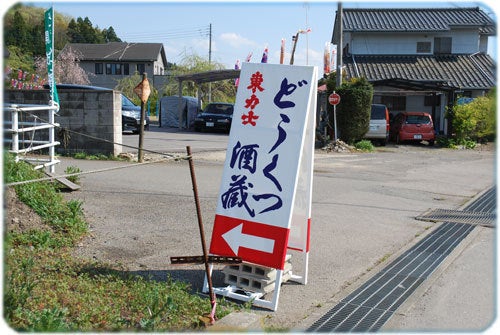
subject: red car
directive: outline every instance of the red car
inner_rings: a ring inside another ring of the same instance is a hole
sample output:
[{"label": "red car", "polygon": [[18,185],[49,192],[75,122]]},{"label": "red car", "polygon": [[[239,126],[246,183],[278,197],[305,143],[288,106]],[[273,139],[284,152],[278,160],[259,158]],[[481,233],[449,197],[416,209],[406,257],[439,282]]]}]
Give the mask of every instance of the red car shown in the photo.
[{"label": "red car", "polygon": [[395,116],[390,125],[390,139],[398,143],[409,141],[417,142],[426,141],[428,142],[430,146],[433,146],[435,141],[435,134],[434,127],[431,115],[429,113],[421,112],[402,112]]}]

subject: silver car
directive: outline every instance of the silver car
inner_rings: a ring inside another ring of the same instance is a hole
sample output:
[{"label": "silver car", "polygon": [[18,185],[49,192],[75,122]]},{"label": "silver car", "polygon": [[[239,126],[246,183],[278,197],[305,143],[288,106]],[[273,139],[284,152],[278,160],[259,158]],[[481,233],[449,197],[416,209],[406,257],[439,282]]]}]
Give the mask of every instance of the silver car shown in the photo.
[{"label": "silver car", "polygon": [[385,146],[389,138],[389,131],[390,127],[389,116],[389,112],[386,106],[382,104],[372,104],[371,109],[371,115],[370,119],[369,130],[364,136],[364,138],[376,141],[380,143],[380,145]]}]

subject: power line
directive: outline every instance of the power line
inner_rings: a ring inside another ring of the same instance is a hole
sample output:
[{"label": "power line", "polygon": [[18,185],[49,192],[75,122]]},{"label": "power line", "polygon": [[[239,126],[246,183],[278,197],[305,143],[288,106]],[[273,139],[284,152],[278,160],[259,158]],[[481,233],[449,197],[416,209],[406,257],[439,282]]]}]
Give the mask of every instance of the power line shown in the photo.
[{"label": "power line", "polygon": [[137,39],[144,40],[159,39],[157,38],[168,39],[180,39],[194,37],[206,37],[210,35],[210,26],[199,26],[194,28],[186,29],[172,29],[161,31],[155,31],[139,32],[129,33],[123,36],[122,39],[127,40]]}]

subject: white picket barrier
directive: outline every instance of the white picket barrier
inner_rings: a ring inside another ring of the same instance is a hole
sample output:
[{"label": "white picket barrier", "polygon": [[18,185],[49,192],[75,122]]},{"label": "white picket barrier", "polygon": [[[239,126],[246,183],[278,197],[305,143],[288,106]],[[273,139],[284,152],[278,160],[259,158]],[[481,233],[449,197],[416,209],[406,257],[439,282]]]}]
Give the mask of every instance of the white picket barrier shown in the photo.
[{"label": "white picket barrier", "polygon": [[[11,120],[4,120],[4,133],[11,133],[11,138],[4,137],[4,141],[10,143],[11,149],[8,151],[16,155],[16,162],[22,160],[35,164],[35,169],[50,168],[50,173],[54,173],[55,165],[60,162],[55,155],[55,147],[61,143],[55,140],[55,127],[60,126],[55,121],[55,115],[59,109],[59,105],[40,105],[18,104],[4,104],[4,112],[10,112]],[[29,156],[25,154],[39,150],[48,148],[48,158]],[[34,135],[36,131],[48,129],[48,140],[35,139]],[[19,113],[24,113],[22,120],[27,116],[33,117],[33,121],[20,121]],[[30,138],[25,138],[19,135],[26,133],[31,133]],[[39,112],[47,111],[47,116],[40,116]]]}]

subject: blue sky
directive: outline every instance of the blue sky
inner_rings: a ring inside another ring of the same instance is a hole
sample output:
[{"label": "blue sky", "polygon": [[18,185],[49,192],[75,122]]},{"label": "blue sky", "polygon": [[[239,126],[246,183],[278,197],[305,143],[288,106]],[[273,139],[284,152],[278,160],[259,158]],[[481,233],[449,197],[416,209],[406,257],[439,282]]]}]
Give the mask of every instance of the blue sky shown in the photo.
[{"label": "blue sky", "polygon": [[[298,30],[310,28],[311,32],[307,34],[300,34],[295,53],[294,65],[316,65],[322,74],[325,44],[330,42],[332,35],[337,2],[329,1],[255,1],[249,2],[209,1],[183,2],[163,1],[142,2],[121,0],[104,2],[88,1],[36,1],[24,2],[47,8],[53,5],[56,11],[75,17],[88,17],[92,23],[102,29],[112,26],[119,37],[126,42],[140,42],[163,43],[168,61],[178,63],[182,60],[183,56],[195,53],[208,59],[211,44],[211,60],[224,64],[226,68],[233,68],[237,59],[243,62],[249,53],[254,53],[250,62],[260,62],[265,48],[269,50],[268,63],[279,63],[281,39],[285,39],[285,64],[289,64],[292,47],[292,37]],[[390,7],[482,7],[485,12],[494,14],[491,1],[480,2],[444,1],[437,3],[433,1],[408,2],[402,1],[370,1],[366,2],[343,1],[343,8]],[[496,51],[491,51],[492,56],[496,57]],[[212,31],[210,43],[210,24]]]}]

